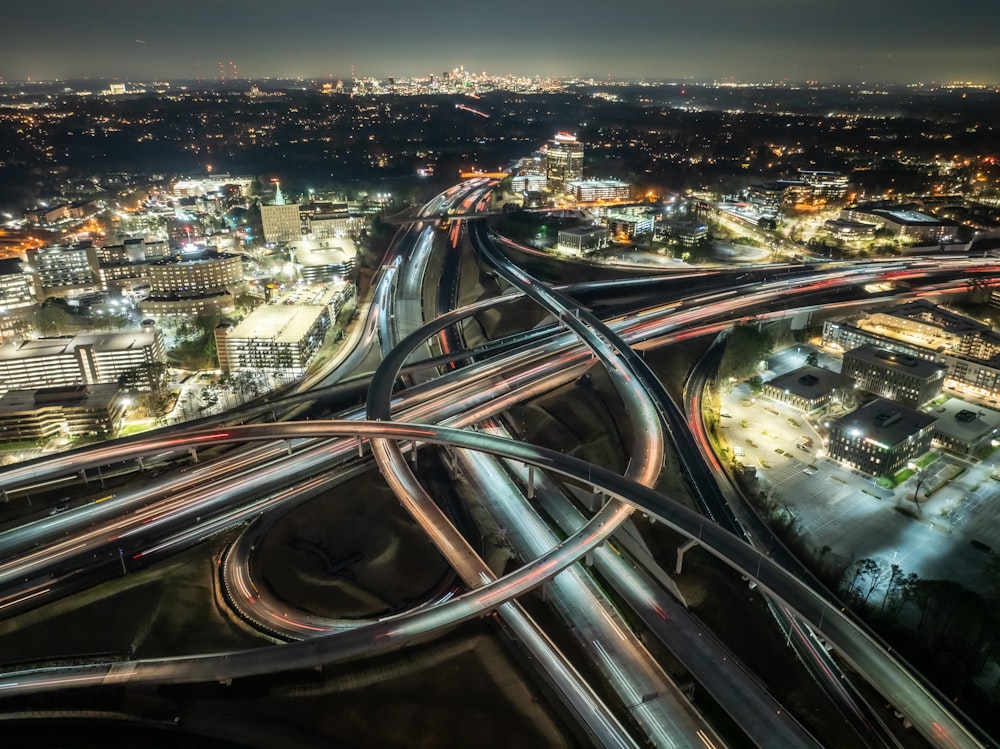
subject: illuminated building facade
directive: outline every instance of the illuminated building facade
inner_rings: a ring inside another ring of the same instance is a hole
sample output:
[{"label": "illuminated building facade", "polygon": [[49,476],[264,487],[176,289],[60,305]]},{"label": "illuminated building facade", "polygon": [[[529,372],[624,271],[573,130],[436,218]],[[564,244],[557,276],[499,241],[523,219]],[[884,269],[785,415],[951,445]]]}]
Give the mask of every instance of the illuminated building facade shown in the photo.
[{"label": "illuminated building facade", "polygon": [[565,183],[565,191],[570,194],[579,202],[589,202],[619,200],[629,200],[631,196],[631,189],[628,183],[618,180],[602,180],[592,179],[584,180],[576,179]]},{"label": "illuminated building facade", "polygon": [[141,302],[140,307],[144,315],[152,316],[173,315],[196,315],[206,313],[226,313],[234,310],[234,296],[243,286],[243,265],[241,256],[217,251],[209,247],[193,252],[169,257],[145,265],[150,288],[149,296]]},{"label": "illuminated building facade", "polygon": [[898,237],[918,242],[933,242],[946,241],[954,235],[958,228],[957,223],[940,219],[916,210],[916,204],[879,204],[872,204],[851,206],[842,210],[839,217],[847,220],[874,224]]},{"label": "illuminated building facade", "polygon": [[588,254],[607,247],[609,242],[609,233],[607,228],[603,226],[581,226],[559,230],[557,237],[557,247],[560,251],[583,255]]},{"label": "illuminated building facade", "polygon": [[302,219],[299,205],[295,203],[287,203],[278,184],[275,193],[274,202],[260,205],[263,236],[266,243],[278,243],[291,241],[302,237]]},{"label": "illuminated building facade", "polygon": [[940,395],[947,370],[946,365],[871,345],[866,345],[846,352],[843,357],[842,374],[854,379],[859,389],[896,402],[911,408],[916,408]]},{"label": "illuminated building facade", "polygon": [[286,373],[292,376],[301,376],[321,345],[331,324],[329,307],[322,305],[298,305],[272,304],[257,308],[235,326],[223,324],[216,328],[215,337],[220,368],[225,371],[244,370],[257,370]]},{"label": "illuminated building facade", "polygon": [[567,183],[582,179],[583,173],[584,146],[575,136],[567,133],[559,133],[548,142],[546,150],[546,173],[549,190],[560,191],[566,187]]},{"label": "illuminated building facade", "polygon": [[872,476],[891,476],[930,449],[936,418],[884,399],[876,399],[870,403],[830,423],[828,456]]},{"label": "illuminated building facade", "polygon": [[57,297],[70,296],[97,291],[100,287],[100,273],[97,249],[89,242],[71,247],[63,246],[51,246],[27,250],[28,271],[32,278],[36,297],[41,300],[51,296]]},{"label": "illuminated building facade", "polygon": [[37,388],[41,386],[57,386],[104,383],[117,383],[122,374],[136,368],[167,361],[162,333],[153,326],[144,326],[141,330],[104,334],[91,334],[13,341],[0,346],[0,391]]},{"label": "illuminated building facade", "polygon": [[37,308],[37,303],[30,277],[24,273],[21,261],[14,259],[0,259],[0,341],[24,334],[30,327],[30,320]]},{"label": "illuminated building facade", "polygon": [[25,390],[10,390],[0,397],[0,442],[45,441],[61,436],[75,437],[85,435],[114,434],[122,424],[126,409],[125,400],[116,382],[107,384],[73,385]]},{"label": "illuminated building facade", "polygon": [[842,400],[844,395],[854,389],[854,381],[849,377],[824,368],[806,365],[770,380],[763,385],[763,392],[766,396],[789,405],[807,413],[818,409],[835,400]]},{"label": "illuminated building facade", "polygon": [[948,368],[943,387],[962,390],[982,398],[1000,399],[1000,335],[987,326],[923,300],[881,309],[840,321],[826,320],[823,327],[823,343],[846,351],[871,344],[886,350],[941,364]]},{"label": "illuminated building facade", "polygon": [[1000,432],[1000,414],[996,411],[958,399],[953,398],[936,407],[929,413],[936,418],[933,438],[936,445],[946,450],[962,455],[981,455],[991,449]]},{"label": "illuminated building facade", "polygon": [[846,196],[849,188],[849,176],[833,171],[799,169],[799,179],[811,188],[813,196],[817,198],[823,198],[829,201],[843,200]]}]

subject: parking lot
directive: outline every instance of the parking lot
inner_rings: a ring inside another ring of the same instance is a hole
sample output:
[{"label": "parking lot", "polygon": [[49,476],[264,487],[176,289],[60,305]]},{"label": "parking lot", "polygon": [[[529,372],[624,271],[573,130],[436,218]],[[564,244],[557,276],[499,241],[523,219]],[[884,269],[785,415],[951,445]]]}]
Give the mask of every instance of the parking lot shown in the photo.
[{"label": "parking lot", "polygon": [[[981,463],[944,455],[929,466],[925,477],[916,474],[891,491],[877,486],[873,478],[826,459],[817,429],[795,408],[762,396],[754,396],[746,384],[738,384],[721,394],[720,436],[727,456],[756,469],[761,486],[771,491],[777,503],[788,508],[809,545],[818,550],[827,545],[833,557],[845,561],[876,556],[925,578],[958,580],[971,587],[980,586],[982,566],[990,550],[1000,552],[1000,464],[995,456]],[[764,380],[800,366],[809,347],[792,347],[774,357]],[[913,502],[920,481],[919,503]],[[807,438],[812,444],[804,449]]]}]

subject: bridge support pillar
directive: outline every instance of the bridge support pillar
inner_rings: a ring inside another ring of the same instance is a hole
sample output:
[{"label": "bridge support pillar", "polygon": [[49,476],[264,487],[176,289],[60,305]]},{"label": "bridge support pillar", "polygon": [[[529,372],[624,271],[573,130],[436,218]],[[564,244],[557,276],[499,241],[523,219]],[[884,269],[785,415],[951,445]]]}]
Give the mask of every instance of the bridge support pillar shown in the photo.
[{"label": "bridge support pillar", "polygon": [[697,541],[692,539],[688,541],[680,547],[678,548],[675,569],[675,574],[680,575],[682,571],[683,558],[685,553],[692,548],[698,545]]},{"label": "bridge support pillar", "polygon": [[533,499],[535,486],[534,473],[535,469],[534,465],[528,465],[527,482],[527,499]]},{"label": "bridge support pillar", "polygon": [[84,483],[85,484],[89,484],[89,481],[86,474],[86,470],[85,469],[81,469],[78,475]]},{"label": "bridge support pillar", "polygon": [[192,463],[197,464],[199,461],[197,452],[197,448],[192,446],[187,449],[191,458]]}]

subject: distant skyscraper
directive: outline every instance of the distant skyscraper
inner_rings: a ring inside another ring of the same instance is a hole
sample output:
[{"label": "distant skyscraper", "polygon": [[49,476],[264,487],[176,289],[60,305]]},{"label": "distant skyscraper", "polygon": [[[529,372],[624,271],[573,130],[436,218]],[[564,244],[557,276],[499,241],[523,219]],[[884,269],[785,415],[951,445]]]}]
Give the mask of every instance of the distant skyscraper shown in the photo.
[{"label": "distant skyscraper", "polygon": [[560,132],[547,144],[546,157],[546,172],[549,188],[555,191],[562,191],[568,182],[582,179],[584,146],[574,135]]}]

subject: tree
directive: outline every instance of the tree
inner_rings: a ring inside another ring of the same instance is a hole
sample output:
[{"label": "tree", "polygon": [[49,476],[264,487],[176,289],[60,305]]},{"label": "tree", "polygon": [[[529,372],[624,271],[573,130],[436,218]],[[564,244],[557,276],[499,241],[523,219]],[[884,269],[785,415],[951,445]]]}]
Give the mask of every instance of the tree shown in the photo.
[{"label": "tree", "polygon": [[882,559],[868,558],[861,558],[849,567],[846,574],[850,581],[845,587],[846,594],[865,606],[872,594],[877,590],[885,586],[890,579],[892,571],[889,565]]},{"label": "tree", "polygon": [[818,354],[814,351],[810,351],[805,360],[806,365],[814,367],[818,366]]},{"label": "tree", "polygon": [[726,348],[720,368],[720,376],[725,377],[735,377],[739,379],[755,373],[759,362],[773,351],[775,340],[773,334],[766,328],[754,321],[734,326],[727,339]]},{"label": "tree", "polygon": [[53,336],[60,335],[70,330],[72,317],[63,307],[49,300],[35,313],[35,324],[39,332],[44,336]]},{"label": "tree", "polygon": [[884,559],[878,558],[867,560],[869,563],[866,567],[867,585],[864,591],[862,602],[866,607],[871,596],[875,591],[884,587],[890,581],[892,574],[891,566],[886,563]]}]

